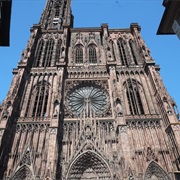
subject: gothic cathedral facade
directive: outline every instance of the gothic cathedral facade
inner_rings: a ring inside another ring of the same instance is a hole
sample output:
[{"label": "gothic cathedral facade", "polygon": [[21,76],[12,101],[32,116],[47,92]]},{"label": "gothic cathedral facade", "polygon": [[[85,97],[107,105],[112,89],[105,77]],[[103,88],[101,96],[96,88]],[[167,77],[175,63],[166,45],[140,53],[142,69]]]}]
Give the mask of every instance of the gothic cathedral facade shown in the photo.
[{"label": "gothic cathedral facade", "polygon": [[31,34],[26,47],[17,66],[13,71],[14,76],[8,93],[0,108],[0,179],[7,180],[171,180],[180,179],[180,127],[178,113],[176,104],[168,93],[163,83],[159,72],[160,68],[154,62],[147,47],[140,34],[140,25],[133,23],[130,28],[116,29],[109,29],[107,24],[103,24],[98,28],[74,28],[71,10],[71,0],[47,0],[40,22],[31,28]]}]

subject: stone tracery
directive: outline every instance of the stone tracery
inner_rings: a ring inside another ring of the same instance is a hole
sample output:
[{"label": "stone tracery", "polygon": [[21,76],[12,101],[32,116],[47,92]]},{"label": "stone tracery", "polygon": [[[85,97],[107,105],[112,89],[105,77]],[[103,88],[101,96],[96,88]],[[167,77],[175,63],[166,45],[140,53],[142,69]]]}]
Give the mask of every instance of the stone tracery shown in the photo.
[{"label": "stone tracery", "polygon": [[67,177],[68,180],[83,179],[81,180],[88,179],[89,179],[89,175],[91,174],[92,178],[95,179],[111,179],[111,173],[109,168],[106,162],[98,155],[92,151],[86,151],[78,156],[72,163],[69,169]]},{"label": "stone tracery", "polygon": [[23,165],[15,174],[12,178],[12,180],[21,180],[19,179],[26,180],[33,180],[33,176],[31,170],[25,165]]},{"label": "stone tracery", "polygon": [[153,161],[149,164],[149,165],[146,171],[145,175],[144,180],[171,180],[171,179],[167,174],[158,164]]},{"label": "stone tracery", "polygon": [[[103,116],[108,113],[108,115],[112,113],[110,108],[109,97],[107,89],[107,81],[104,81],[98,80],[96,81],[67,81],[66,86],[66,101],[65,106],[66,114],[71,114],[71,116],[77,116],[79,117],[90,116],[90,112],[89,110],[89,115],[87,114],[88,106],[91,111],[91,116]],[[104,104],[103,108],[99,106],[102,105]],[[71,100],[75,99],[74,100],[74,101]],[[89,100],[88,101],[88,102],[85,101]],[[85,107],[84,105],[85,102]]]}]

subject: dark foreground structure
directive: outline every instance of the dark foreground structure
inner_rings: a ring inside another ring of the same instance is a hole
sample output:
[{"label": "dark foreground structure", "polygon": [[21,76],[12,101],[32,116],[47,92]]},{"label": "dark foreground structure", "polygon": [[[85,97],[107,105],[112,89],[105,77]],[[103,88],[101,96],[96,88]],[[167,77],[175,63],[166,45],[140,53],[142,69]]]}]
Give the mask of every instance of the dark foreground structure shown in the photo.
[{"label": "dark foreground structure", "polygon": [[161,21],[160,24],[157,34],[159,35],[168,34],[176,34],[180,40],[180,1],[178,0],[164,0],[163,3],[164,8],[165,6],[165,10]]},{"label": "dark foreground structure", "polygon": [[178,176],[180,167],[180,126],[176,104],[166,90],[159,72],[160,68],[155,63],[150,55],[149,51],[140,34],[141,27],[137,24],[131,24],[129,29],[109,29],[107,23],[98,28],[74,28],[70,5],[71,0],[48,0],[39,23],[31,28],[31,35],[17,68],[13,69],[14,76],[8,93],[0,109],[0,179],[23,180],[129,180],[161,180],[171,180],[180,179]]},{"label": "dark foreground structure", "polygon": [[9,44],[10,34],[10,24],[11,14],[11,10],[12,0],[0,0],[0,46],[9,46],[10,42]]}]

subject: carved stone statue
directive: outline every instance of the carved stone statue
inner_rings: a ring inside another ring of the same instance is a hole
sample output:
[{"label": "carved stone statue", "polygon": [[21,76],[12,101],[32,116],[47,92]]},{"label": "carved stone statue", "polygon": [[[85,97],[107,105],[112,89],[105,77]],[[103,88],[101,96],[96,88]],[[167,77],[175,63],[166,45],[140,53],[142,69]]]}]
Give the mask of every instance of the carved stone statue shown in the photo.
[{"label": "carved stone statue", "polygon": [[164,97],[163,100],[164,107],[168,115],[171,115],[172,114],[172,110],[168,102],[166,97]]},{"label": "carved stone statue", "polygon": [[6,109],[3,114],[3,118],[6,119],[7,119],[7,118],[9,114],[9,113]]},{"label": "carved stone statue", "polygon": [[59,104],[58,100],[55,100],[54,105],[53,117],[57,117],[58,116]]},{"label": "carved stone statue", "polygon": [[60,57],[60,62],[63,62],[65,57],[65,51],[64,47],[62,47],[61,58]]},{"label": "carved stone statue", "polygon": [[123,113],[123,112],[120,99],[118,97],[116,100],[116,110],[117,116],[121,116]]},{"label": "carved stone statue", "polygon": [[8,102],[4,111],[3,116],[4,119],[7,119],[9,115],[10,114],[12,109],[11,102]]},{"label": "carved stone statue", "polygon": [[65,58],[65,50],[63,46],[62,51],[61,55],[62,53],[61,58]]}]

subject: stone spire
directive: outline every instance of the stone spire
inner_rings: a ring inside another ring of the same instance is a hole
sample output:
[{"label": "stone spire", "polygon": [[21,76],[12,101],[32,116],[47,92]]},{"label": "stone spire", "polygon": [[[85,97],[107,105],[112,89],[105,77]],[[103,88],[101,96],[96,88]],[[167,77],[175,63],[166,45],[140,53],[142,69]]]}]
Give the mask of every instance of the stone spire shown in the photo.
[{"label": "stone spire", "polygon": [[40,20],[40,23],[43,29],[62,29],[64,25],[65,26],[71,26],[72,28],[73,22],[73,18],[71,10],[71,0],[47,0],[45,7]]}]

